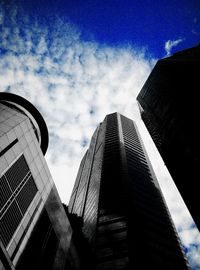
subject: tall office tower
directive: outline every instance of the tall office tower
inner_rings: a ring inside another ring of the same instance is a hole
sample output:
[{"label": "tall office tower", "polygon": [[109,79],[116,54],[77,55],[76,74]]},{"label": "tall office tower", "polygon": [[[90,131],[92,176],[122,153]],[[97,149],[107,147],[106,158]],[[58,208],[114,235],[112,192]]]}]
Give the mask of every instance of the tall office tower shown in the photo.
[{"label": "tall office tower", "polygon": [[141,111],[141,116],[165,163],[195,222],[200,231],[199,187],[200,149],[200,130],[198,126],[199,120],[199,97],[200,81],[199,77],[200,63],[200,44],[199,46],[179,52],[170,57],[158,61],[142,89],[137,98],[139,102]]},{"label": "tall office tower", "polygon": [[78,269],[78,259],[76,256],[76,251],[71,243],[72,231],[48,168],[43,155],[46,153],[48,142],[48,131],[45,123],[41,115],[33,105],[22,97],[13,94],[5,93],[0,93],[0,269],[15,269],[19,270],[32,269],[64,269],[69,265],[72,267],[66,269]]},{"label": "tall office tower", "polygon": [[188,269],[186,261],[181,249],[179,240],[163,197],[160,188],[153,171],[136,127],[133,121],[117,113],[114,113],[106,116],[105,120],[98,126],[91,140],[90,146],[81,162],[77,177],[72,193],[69,204],[69,211],[79,217],[82,217],[83,223],[82,231],[95,255],[95,259],[93,269],[101,270],[110,269],[173,269],[179,270]]}]

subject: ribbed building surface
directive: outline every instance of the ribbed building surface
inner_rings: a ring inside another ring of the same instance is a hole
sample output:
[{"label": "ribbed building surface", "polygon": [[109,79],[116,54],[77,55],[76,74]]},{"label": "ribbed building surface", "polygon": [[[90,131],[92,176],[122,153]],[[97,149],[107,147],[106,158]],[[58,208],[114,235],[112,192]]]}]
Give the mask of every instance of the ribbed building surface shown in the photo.
[{"label": "ribbed building surface", "polygon": [[179,52],[170,57],[165,58],[158,61],[144,85],[137,98],[139,102],[141,111],[141,116],[164,161],[180,193],[192,216],[200,231],[199,189],[198,184],[199,175],[200,159],[199,153],[200,151],[200,130],[198,126],[199,120],[199,97],[200,81],[199,77],[200,63],[200,45],[195,47]]},{"label": "ribbed building surface", "polygon": [[94,134],[89,148],[81,163],[69,205],[69,211],[83,218],[83,232],[91,247],[95,256],[94,269],[100,270],[109,269],[189,269],[181,249],[179,240],[168,211],[159,186],[153,172],[136,127],[133,121],[117,113],[107,115],[103,122],[99,125]]},{"label": "ribbed building surface", "polygon": [[41,115],[33,105],[22,97],[13,94],[0,92],[0,97],[0,270],[51,269],[79,269],[79,261],[75,250],[72,243],[72,230],[52,178],[44,157],[48,144],[48,131],[45,123]]}]

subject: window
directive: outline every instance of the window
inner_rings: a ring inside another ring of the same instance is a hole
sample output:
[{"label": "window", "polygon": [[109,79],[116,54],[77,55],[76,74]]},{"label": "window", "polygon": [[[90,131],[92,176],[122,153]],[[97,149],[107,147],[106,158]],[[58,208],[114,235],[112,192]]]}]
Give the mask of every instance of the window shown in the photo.
[{"label": "window", "polygon": [[0,179],[0,239],[6,248],[23,217],[25,213],[36,194],[38,190],[25,159],[23,155],[9,168],[9,169]]},{"label": "window", "polygon": [[53,264],[58,246],[59,243],[55,232],[50,221],[47,211],[44,209],[41,214],[33,231],[21,256],[18,261],[16,266],[16,270],[26,269],[33,270],[40,269],[44,269],[53,270]]}]

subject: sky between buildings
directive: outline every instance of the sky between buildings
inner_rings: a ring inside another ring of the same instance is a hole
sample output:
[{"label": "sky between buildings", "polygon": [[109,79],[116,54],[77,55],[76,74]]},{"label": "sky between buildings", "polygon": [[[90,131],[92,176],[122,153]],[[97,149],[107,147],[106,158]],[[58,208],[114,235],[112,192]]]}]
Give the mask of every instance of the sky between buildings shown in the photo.
[{"label": "sky between buildings", "polygon": [[191,265],[193,270],[200,269],[200,236],[157,151],[140,118],[136,97],[158,59],[168,56],[177,51],[198,45],[200,35],[200,1],[130,1],[126,0],[120,1],[115,0],[99,1],[80,0],[66,1],[62,0],[52,1],[37,0],[31,1],[0,1],[0,91],[6,91],[21,95],[26,98],[36,106],[44,117],[48,127],[50,138],[50,142],[46,159],[59,193],[63,202],[67,204],[71,193],[81,159],[89,145],[92,134],[97,126],[107,114],[117,111],[136,121],[143,138],[146,147],[162,189]]}]

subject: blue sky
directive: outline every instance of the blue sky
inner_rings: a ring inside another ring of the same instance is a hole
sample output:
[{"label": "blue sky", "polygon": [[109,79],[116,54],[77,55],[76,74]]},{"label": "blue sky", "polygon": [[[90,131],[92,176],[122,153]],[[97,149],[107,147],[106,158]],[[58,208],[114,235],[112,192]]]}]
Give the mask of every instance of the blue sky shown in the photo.
[{"label": "blue sky", "polygon": [[68,0],[46,1],[42,0],[28,1],[19,1],[27,13],[33,17],[37,17],[46,24],[51,24],[54,19],[55,15],[65,20],[75,24],[81,32],[81,38],[85,40],[92,40],[112,46],[120,46],[126,44],[130,44],[135,47],[144,47],[152,57],[160,58],[165,55],[164,45],[167,40],[181,40],[178,46],[172,51],[180,50],[197,45],[199,42],[200,20],[200,2],[197,0],[185,0],[181,1],[173,0],[154,1],[150,0],[133,1],[129,0],[109,0],[105,1],[95,0]]},{"label": "blue sky", "polygon": [[159,182],[161,186],[172,217],[188,256],[192,269],[200,269],[200,236],[177,190],[141,120],[137,104],[136,97],[150,73],[157,60],[172,53],[198,44],[200,35],[200,9],[197,1],[84,1],[42,1],[10,1],[6,0],[0,2],[0,91],[6,91],[21,95],[34,104],[41,112],[47,124],[50,137],[50,144],[46,155],[46,159],[62,201],[67,203],[73,186],[81,159],[89,144],[92,134],[99,123],[104,119],[105,115],[117,111],[136,121]]}]

